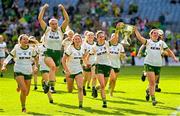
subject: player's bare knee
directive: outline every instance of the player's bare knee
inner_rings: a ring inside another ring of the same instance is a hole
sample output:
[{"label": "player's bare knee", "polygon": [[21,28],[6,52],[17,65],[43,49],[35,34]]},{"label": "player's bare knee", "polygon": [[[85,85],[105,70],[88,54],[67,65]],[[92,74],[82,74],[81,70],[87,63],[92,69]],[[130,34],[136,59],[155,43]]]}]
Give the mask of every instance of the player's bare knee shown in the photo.
[{"label": "player's bare knee", "polygon": [[28,92],[26,88],[21,88],[21,91],[23,95],[27,95],[27,91]]},{"label": "player's bare knee", "polygon": [[105,85],[104,84],[100,86],[101,89],[105,89]]},{"label": "player's bare knee", "polygon": [[149,85],[151,86],[155,86],[155,82],[150,82]]},{"label": "player's bare knee", "polygon": [[83,86],[78,86],[78,90],[81,91],[83,91]]},{"label": "player's bare knee", "polygon": [[55,72],[56,70],[56,66],[54,65],[50,67],[51,70]]},{"label": "player's bare knee", "polygon": [[111,78],[111,82],[115,82],[116,81],[114,77],[112,80]]}]

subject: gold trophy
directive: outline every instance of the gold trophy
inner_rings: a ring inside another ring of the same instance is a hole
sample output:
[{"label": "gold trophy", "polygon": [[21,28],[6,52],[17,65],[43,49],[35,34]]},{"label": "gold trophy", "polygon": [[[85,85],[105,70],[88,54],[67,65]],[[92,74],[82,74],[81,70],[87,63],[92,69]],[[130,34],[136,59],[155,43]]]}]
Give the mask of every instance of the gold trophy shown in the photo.
[{"label": "gold trophy", "polygon": [[130,38],[130,37],[133,33],[134,27],[133,25],[125,24],[123,24],[119,29],[120,33],[122,34],[123,40],[120,42],[123,44],[130,45],[128,41],[132,40]]}]

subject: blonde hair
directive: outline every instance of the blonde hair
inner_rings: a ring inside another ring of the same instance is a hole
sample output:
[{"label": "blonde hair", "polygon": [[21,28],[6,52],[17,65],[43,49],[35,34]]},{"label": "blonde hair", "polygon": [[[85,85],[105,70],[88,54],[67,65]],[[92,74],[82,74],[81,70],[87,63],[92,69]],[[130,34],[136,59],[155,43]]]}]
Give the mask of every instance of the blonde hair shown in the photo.
[{"label": "blonde hair", "polygon": [[49,21],[49,24],[53,21],[59,22],[58,21],[56,18],[51,18]]},{"label": "blonde hair", "polygon": [[100,30],[96,32],[96,38],[98,38],[99,34],[103,33],[104,35],[104,31]]},{"label": "blonde hair", "polygon": [[94,33],[90,31],[86,34],[89,36],[90,35],[94,35]]},{"label": "blonde hair", "polygon": [[84,33],[84,36],[88,36],[86,35],[91,31],[86,30]]},{"label": "blonde hair", "polygon": [[[90,35],[94,35],[94,33],[90,31],[85,35],[89,36]],[[85,37],[85,41],[87,42],[88,38],[89,37]]]},{"label": "blonde hair", "polygon": [[5,39],[3,35],[0,35],[1,38],[2,36],[2,41],[6,40]]},{"label": "blonde hair", "polygon": [[72,44],[73,45],[74,44],[74,40],[75,36],[79,36],[81,39],[82,41],[82,38],[80,34],[76,33],[73,35]]},{"label": "blonde hair", "polygon": [[[159,29],[152,29],[149,33],[150,39],[152,34],[155,30],[156,31],[158,32],[158,30]],[[159,34],[160,33],[158,33],[158,34]]]},{"label": "blonde hair", "polygon": [[75,37],[76,36],[78,36],[82,39],[81,35],[77,33],[76,32],[73,36],[73,40]]},{"label": "blonde hair", "polygon": [[164,39],[164,35],[163,37],[164,34],[163,30],[159,29],[158,30],[159,37],[162,41]]},{"label": "blonde hair", "polygon": [[37,39],[33,36],[29,36],[29,39]]},{"label": "blonde hair", "polygon": [[4,38],[3,35],[0,35],[0,37]]},{"label": "blonde hair", "polygon": [[28,39],[29,41],[29,39],[28,35],[24,34],[21,34],[18,38],[18,44],[20,44],[20,42],[23,37],[27,37]]},{"label": "blonde hair", "polygon": [[29,39],[29,43],[32,44],[39,44],[38,40],[35,40],[37,39],[33,36],[31,36],[27,39]]},{"label": "blonde hair", "polygon": [[158,28],[158,33],[160,36],[164,35],[164,34],[163,30],[159,29]]},{"label": "blonde hair", "polygon": [[68,35],[71,31],[72,32],[74,36],[74,31],[73,30],[69,30],[64,33],[66,34]]}]

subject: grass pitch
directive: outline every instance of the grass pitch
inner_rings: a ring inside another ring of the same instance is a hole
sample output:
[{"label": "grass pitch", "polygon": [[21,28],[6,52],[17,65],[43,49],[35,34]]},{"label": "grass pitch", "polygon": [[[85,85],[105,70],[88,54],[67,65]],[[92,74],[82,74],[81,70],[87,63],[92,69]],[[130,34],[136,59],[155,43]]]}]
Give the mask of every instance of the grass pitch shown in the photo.
[{"label": "grass pitch", "polygon": [[140,78],[143,68],[144,67],[122,67],[121,71],[118,78],[117,83],[115,90],[114,97],[110,98],[107,90],[107,100],[108,108],[102,108],[102,101],[99,92],[98,94],[98,98],[95,99],[91,97],[91,90],[87,90],[87,96],[84,97],[83,110],[78,109],[78,105],[77,90],[74,90],[73,93],[67,93],[66,85],[63,81],[63,75],[60,73],[57,74],[57,80],[56,87],[57,93],[53,95],[54,100],[55,104],[49,104],[47,96],[43,93],[40,82],[41,78],[39,75],[38,82],[39,86],[37,91],[33,91],[33,85],[32,83],[30,94],[27,98],[27,102],[26,106],[27,110],[27,113],[22,113],[20,104],[19,95],[16,91],[17,84],[13,78],[12,66],[9,66],[8,69],[3,78],[0,78],[0,115],[180,115],[180,67],[163,67],[161,73],[160,87],[162,90],[162,92],[156,94],[156,98],[158,102],[157,106],[152,106],[151,101],[147,102],[145,99],[145,90],[147,86],[148,82],[141,82]]}]

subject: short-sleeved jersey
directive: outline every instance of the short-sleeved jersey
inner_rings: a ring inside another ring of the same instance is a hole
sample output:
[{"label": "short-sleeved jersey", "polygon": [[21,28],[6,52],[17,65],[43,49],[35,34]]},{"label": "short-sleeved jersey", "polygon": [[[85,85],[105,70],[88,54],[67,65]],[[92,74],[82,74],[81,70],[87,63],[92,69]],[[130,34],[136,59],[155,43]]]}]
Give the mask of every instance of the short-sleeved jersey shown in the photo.
[{"label": "short-sleeved jersey", "polygon": [[13,56],[15,62],[14,67],[14,72],[21,72],[21,73],[29,75],[32,74],[32,70],[33,56],[34,58],[37,54],[33,47],[30,47],[30,46],[26,49],[21,48],[21,46],[17,44],[16,44],[14,48],[10,53],[11,56]]},{"label": "short-sleeved jersey", "polygon": [[37,52],[39,56],[39,61],[40,71],[47,70],[45,71],[49,71],[50,70],[48,66],[45,64],[44,59],[45,57],[44,52],[48,49],[42,44],[40,44],[39,43]]},{"label": "short-sleeved jersey", "polygon": [[80,49],[76,49],[73,45],[71,45],[66,49],[65,54],[69,57],[68,60],[67,59],[66,64],[71,74],[76,74],[83,71],[81,63],[82,58],[85,52],[82,46]]},{"label": "short-sleeved jersey", "polygon": [[61,50],[63,37],[63,33],[60,28],[60,27],[56,30],[58,31],[53,32],[51,29],[51,27],[47,27],[45,31],[44,36],[45,45],[48,49],[57,50]]},{"label": "short-sleeved jersey", "polygon": [[85,51],[85,52],[89,53],[90,57],[89,55],[89,62],[91,65],[95,64],[96,58],[95,54],[93,52],[91,55],[91,52],[93,48],[94,45],[95,47],[96,43],[95,42],[92,44],[90,44],[86,42],[84,42],[83,45],[82,45]]},{"label": "short-sleeved jersey", "polygon": [[6,42],[1,42],[0,45],[0,58],[6,57],[5,56],[5,52],[6,46],[7,48]]},{"label": "short-sleeved jersey", "polygon": [[106,43],[102,45],[98,45],[97,42],[93,47],[93,51],[90,53],[93,53],[94,52],[96,56],[96,64],[99,64],[111,66],[111,64],[109,56],[109,46],[107,42],[104,42]]},{"label": "short-sleeved jersey", "polygon": [[109,44],[109,50],[111,61],[110,59],[111,63],[111,66],[114,68],[120,68],[120,62],[121,64],[120,59],[120,54],[125,52],[124,49],[123,45],[119,43],[117,45],[113,45]]},{"label": "short-sleeved jersey", "polygon": [[64,52],[72,43],[72,41],[71,41],[67,38],[63,40],[62,43],[63,48],[64,46]]},{"label": "short-sleeved jersey", "polygon": [[166,43],[164,41],[160,40],[156,42],[155,42],[150,39],[148,39],[146,44],[146,52],[147,54],[145,58],[144,63],[147,64],[154,66],[162,66],[162,56],[161,56],[163,49],[167,49],[168,47]]}]

